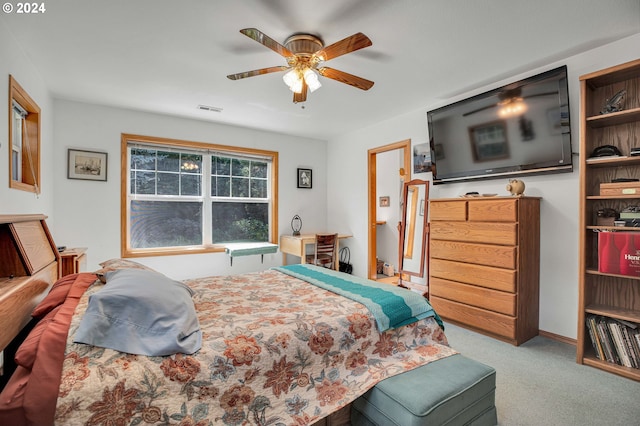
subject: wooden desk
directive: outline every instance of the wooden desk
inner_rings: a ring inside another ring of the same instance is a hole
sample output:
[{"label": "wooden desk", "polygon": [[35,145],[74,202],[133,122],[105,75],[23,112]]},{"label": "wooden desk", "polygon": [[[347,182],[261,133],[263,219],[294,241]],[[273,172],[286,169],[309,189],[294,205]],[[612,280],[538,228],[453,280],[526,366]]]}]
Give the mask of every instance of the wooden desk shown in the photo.
[{"label": "wooden desk", "polygon": [[[288,254],[300,257],[302,265],[306,263],[306,249],[307,245],[315,245],[315,234],[302,234],[298,236],[288,235],[280,235],[280,250],[283,255],[283,265],[287,265],[286,256]],[[353,237],[349,234],[338,234],[338,252],[339,250],[340,240],[343,239]],[[334,269],[339,270],[338,253],[336,253],[336,260],[334,263]]]}]

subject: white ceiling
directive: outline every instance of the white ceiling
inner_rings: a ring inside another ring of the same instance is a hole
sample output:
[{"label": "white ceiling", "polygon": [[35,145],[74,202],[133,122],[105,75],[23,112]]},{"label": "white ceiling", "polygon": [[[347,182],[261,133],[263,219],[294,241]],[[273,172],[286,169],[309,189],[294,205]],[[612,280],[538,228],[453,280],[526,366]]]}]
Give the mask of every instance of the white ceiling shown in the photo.
[{"label": "white ceiling", "polygon": [[[0,22],[5,25],[37,69],[54,97],[181,116],[322,139],[364,127],[410,111],[418,110],[456,95],[640,32],[640,0],[321,0],[52,0],[43,2],[47,12],[35,14],[0,13]],[[319,34],[326,46],[361,31],[374,42],[371,47],[328,61],[326,65],[376,82],[368,92],[321,77],[323,87],[308,96],[304,104],[295,104],[279,73],[232,81],[225,75],[287,63],[284,58],[240,33],[240,28],[255,27],[282,44],[294,32]],[[199,111],[200,104],[224,108],[220,113]]]}]

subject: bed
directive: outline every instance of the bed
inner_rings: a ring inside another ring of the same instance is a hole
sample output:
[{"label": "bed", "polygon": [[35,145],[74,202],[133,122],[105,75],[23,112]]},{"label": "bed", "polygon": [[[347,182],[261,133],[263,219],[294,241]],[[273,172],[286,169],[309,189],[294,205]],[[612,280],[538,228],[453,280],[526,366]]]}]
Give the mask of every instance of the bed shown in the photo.
[{"label": "bed", "polygon": [[[148,310],[144,317],[179,311],[164,302],[156,306],[157,280],[169,279],[135,262],[116,258],[103,264],[98,274],[82,273],[61,278],[32,314],[40,320],[16,354],[18,368],[0,396],[0,424],[118,424],[129,425],[290,424],[295,425],[348,423],[348,407],[352,402],[382,380],[457,353],[447,343],[440,320],[425,299],[412,292],[310,265],[291,265],[255,273],[227,276],[214,276],[182,281],[197,316],[197,331],[189,319],[175,340],[162,338],[165,334],[147,328],[135,338],[114,339],[113,345],[125,344],[127,351],[100,346],[91,340],[105,329],[86,327],[99,297],[126,276],[122,289],[132,288],[131,277],[146,291],[136,297],[138,311]],[[170,352],[178,347],[178,353],[157,352],[158,346]],[[142,354],[149,349],[163,355]]]}]

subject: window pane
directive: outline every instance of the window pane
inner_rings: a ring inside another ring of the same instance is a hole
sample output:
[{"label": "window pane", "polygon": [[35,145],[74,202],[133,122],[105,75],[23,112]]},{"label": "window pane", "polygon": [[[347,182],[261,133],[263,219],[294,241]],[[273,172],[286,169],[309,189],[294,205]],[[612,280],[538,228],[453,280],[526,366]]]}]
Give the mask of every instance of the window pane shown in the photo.
[{"label": "window pane", "polygon": [[[211,195],[221,197],[229,197],[231,193],[230,190],[231,179],[228,177],[221,177],[219,176],[215,178],[216,191]],[[212,182],[213,184],[213,179]]]},{"label": "window pane", "polygon": [[197,196],[201,196],[201,175],[183,174],[181,176],[181,195],[189,196],[190,195]]},{"label": "window pane", "polygon": [[139,171],[137,172],[132,172],[131,181],[133,194],[155,194],[155,172],[143,172]]},{"label": "window pane", "polygon": [[232,197],[249,197],[249,179],[243,178],[232,178]]},{"label": "window pane", "polygon": [[179,175],[175,173],[168,173],[159,172],[157,175],[158,182],[157,183],[157,195],[179,195],[179,191],[180,183]]},{"label": "window pane", "polygon": [[258,179],[251,179],[251,198],[267,198],[267,181]]},{"label": "window pane", "polygon": [[228,158],[213,156],[212,159],[212,174],[230,176],[230,166],[231,162],[230,158]]},{"label": "window pane", "polygon": [[267,164],[266,162],[262,162],[252,161],[251,166],[251,177],[256,178],[267,178]]},{"label": "window pane", "polygon": [[202,245],[202,202],[180,202],[146,201],[131,200],[131,249],[199,245]]},{"label": "window pane", "polygon": [[155,162],[156,158],[156,152],[155,150],[136,148],[131,148],[131,168],[139,170],[155,170],[156,168]]},{"label": "window pane", "polygon": [[202,155],[196,154],[187,154],[183,153],[181,156],[181,171],[188,173],[195,173],[200,174],[202,169]]},{"label": "window pane", "polygon": [[18,181],[22,180],[21,179],[21,169],[20,164],[21,166],[20,156],[18,152],[14,151],[12,151],[12,179]]},{"label": "window pane", "polygon": [[249,177],[250,161],[246,160],[232,159],[232,176],[238,176]]},{"label": "window pane", "polygon": [[212,237],[213,243],[240,242],[267,242],[269,235],[268,217],[269,203],[249,203],[227,202],[212,202]]},{"label": "window pane", "polygon": [[157,161],[158,159],[157,170],[160,171],[164,171],[179,172],[180,168],[180,153],[157,151]]}]

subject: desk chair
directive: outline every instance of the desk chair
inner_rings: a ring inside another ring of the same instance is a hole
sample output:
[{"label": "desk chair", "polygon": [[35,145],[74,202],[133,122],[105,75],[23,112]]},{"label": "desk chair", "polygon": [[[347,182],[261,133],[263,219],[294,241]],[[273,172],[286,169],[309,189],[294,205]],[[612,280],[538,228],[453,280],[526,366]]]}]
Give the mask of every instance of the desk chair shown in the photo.
[{"label": "desk chair", "polygon": [[310,263],[327,268],[334,269],[337,256],[338,234],[316,234],[315,249],[314,255],[307,256],[307,263]]}]

